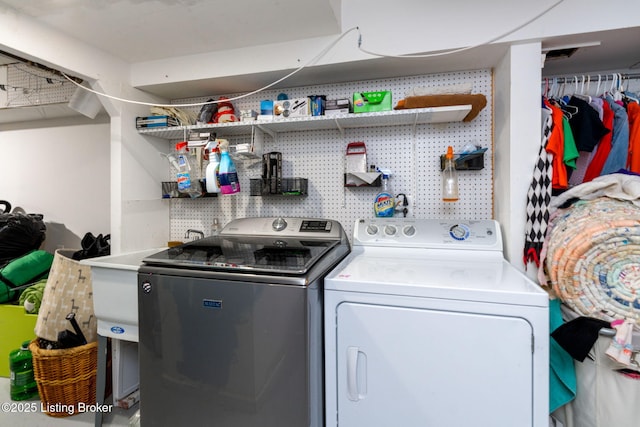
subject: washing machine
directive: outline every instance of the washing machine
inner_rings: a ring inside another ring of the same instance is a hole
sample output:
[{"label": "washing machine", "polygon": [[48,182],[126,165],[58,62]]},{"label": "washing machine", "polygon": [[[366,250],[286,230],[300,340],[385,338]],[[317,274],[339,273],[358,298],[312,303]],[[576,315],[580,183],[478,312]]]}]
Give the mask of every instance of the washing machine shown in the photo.
[{"label": "washing machine", "polygon": [[351,253],[326,276],[324,288],[326,427],[444,427],[548,427],[548,294],[504,259],[500,226],[493,220],[464,221],[431,219],[378,218],[356,220]]},{"label": "washing machine", "polygon": [[324,427],[322,300],[323,279],[350,251],[349,240],[340,223],[330,219],[277,217],[235,218],[217,235],[186,243],[146,257],[138,271],[139,356],[140,366],[140,413],[143,426],[289,427]]}]

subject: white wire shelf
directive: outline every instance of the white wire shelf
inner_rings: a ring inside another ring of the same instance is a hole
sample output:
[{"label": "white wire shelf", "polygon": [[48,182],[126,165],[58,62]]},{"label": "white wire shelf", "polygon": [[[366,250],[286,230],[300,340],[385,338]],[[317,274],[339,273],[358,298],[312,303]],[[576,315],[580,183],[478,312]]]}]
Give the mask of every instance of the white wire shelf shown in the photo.
[{"label": "white wire shelf", "polygon": [[269,121],[247,121],[213,124],[138,129],[138,133],[171,140],[182,139],[191,131],[202,132],[212,131],[216,132],[218,137],[238,135],[250,135],[254,126],[272,135],[282,132],[319,130],[335,129],[341,131],[352,128],[426,124],[433,123],[458,122],[463,120],[471,110],[471,105],[457,105],[452,106],[397,110],[369,113],[352,113],[328,116],[315,116],[281,119]]}]

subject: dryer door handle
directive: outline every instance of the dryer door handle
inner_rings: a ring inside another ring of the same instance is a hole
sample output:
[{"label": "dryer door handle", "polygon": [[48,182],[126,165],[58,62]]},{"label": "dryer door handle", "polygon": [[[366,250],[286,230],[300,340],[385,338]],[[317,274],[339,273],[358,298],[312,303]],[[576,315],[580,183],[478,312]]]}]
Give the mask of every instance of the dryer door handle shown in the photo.
[{"label": "dryer door handle", "polygon": [[360,351],[359,347],[351,346],[347,348],[347,397],[352,401],[358,401],[364,398],[366,394],[366,354]]}]

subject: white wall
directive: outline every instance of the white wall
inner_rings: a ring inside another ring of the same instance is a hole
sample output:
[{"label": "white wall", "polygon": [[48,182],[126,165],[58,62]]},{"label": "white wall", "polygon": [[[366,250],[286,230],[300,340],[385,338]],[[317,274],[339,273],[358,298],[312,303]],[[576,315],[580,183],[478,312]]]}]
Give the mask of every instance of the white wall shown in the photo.
[{"label": "white wall", "polygon": [[[99,97],[110,118],[108,137],[97,150],[100,155],[107,149],[105,158],[110,159],[110,200],[106,209],[109,213],[109,231],[112,237],[112,253],[162,246],[168,239],[168,207],[158,200],[157,193],[164,170],[159,167],[161,160],[158,155],[160,144],[137,134],[134,124],[136,115],[148,115],[149,107],[135,106]],[[7,50],[26,58],[31,58],[40,63],[85,79],[92,88],[121,98],[160,103],[164,101],[129,86],[129,65],[115,57],[92,47],[82,41],[65,35],[40,24],[29,17],[18,15],[0,5],[0,24],[0,39]],[[68,206],[67,217],[77,214],[79,222],[91,217],[82,204]],[[23,139],[33,139],[30,132],[40,133],[32,129],[14,140],[17,145]],[[80,163],[91,163],[91,152]],[[40,124],[46,130],[47,124]]]},{"label": "white wall", "polygon": [[[505,237],[505,256],[514,265],[522,271],[525,267],[522,260],[526,213],[526,197],[540,145],[540,124],[541,118],[539,84],[541,77],[540,42],[512,46],[509,51],[495,69],[495,108],[494,112],[495,134],[495,151],[494,202],[496,219],[501,223]],[[535,268],[530,268],[528,273],[535,274]]]},{"label": "white wall", "polygon": [[9,201],[15,207],[22,207],[27,213],[42,213],[48,230],[43,249],[53,251],[59,247],[80,248],[80,239],[88,232],[106,234],[110,232],[110,139],[109,124],[98,119],[99,123],[92,123],[82,120],[63,120],[32,124],[33,128],[3,125],[0,134],[0,199]]}]

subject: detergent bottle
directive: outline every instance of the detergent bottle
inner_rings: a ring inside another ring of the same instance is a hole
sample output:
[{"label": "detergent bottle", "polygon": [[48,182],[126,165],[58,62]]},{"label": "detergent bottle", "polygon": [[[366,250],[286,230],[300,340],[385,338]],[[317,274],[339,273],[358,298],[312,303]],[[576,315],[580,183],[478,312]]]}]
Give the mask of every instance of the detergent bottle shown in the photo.
[{"label": "detergent bottle", "polygon": [[382,173],[382,189],[376,196],[374,202],[374,212],[376,217],[393,217],[395,209],[395,199],[389,183],[390,171],[386,170],[380,170]]},{"label": "detergent bottle", "polygon": [[9,355],[10,375],[10,398],[15,401],[28,399],[38,394],[37,382],[34,377],[33,365],[32,360],[32,355],[29,349],[30,341],[24,341],[19,349],[11,351]]},{"label": "detergent bottle", "polygon": [[217,145],[219,140],[214,140],[215,146],[214,148],[209,148],[209,143],[206,148],[209,150],[209,162],[206,169],[205,173],[206,181],[206,189],[207,193],[220,193],[220,188],[218,175],[219,169],[220,160],[219,155],[219,149]]},{"label": "detergent bottle", "polygon": [[221,194],[226,195],[235,194],[241,191],[236,167],[228,153],[228,141],[220,138],[218,145],[220,152],[220,162],[218,170],[218,176]]}]

